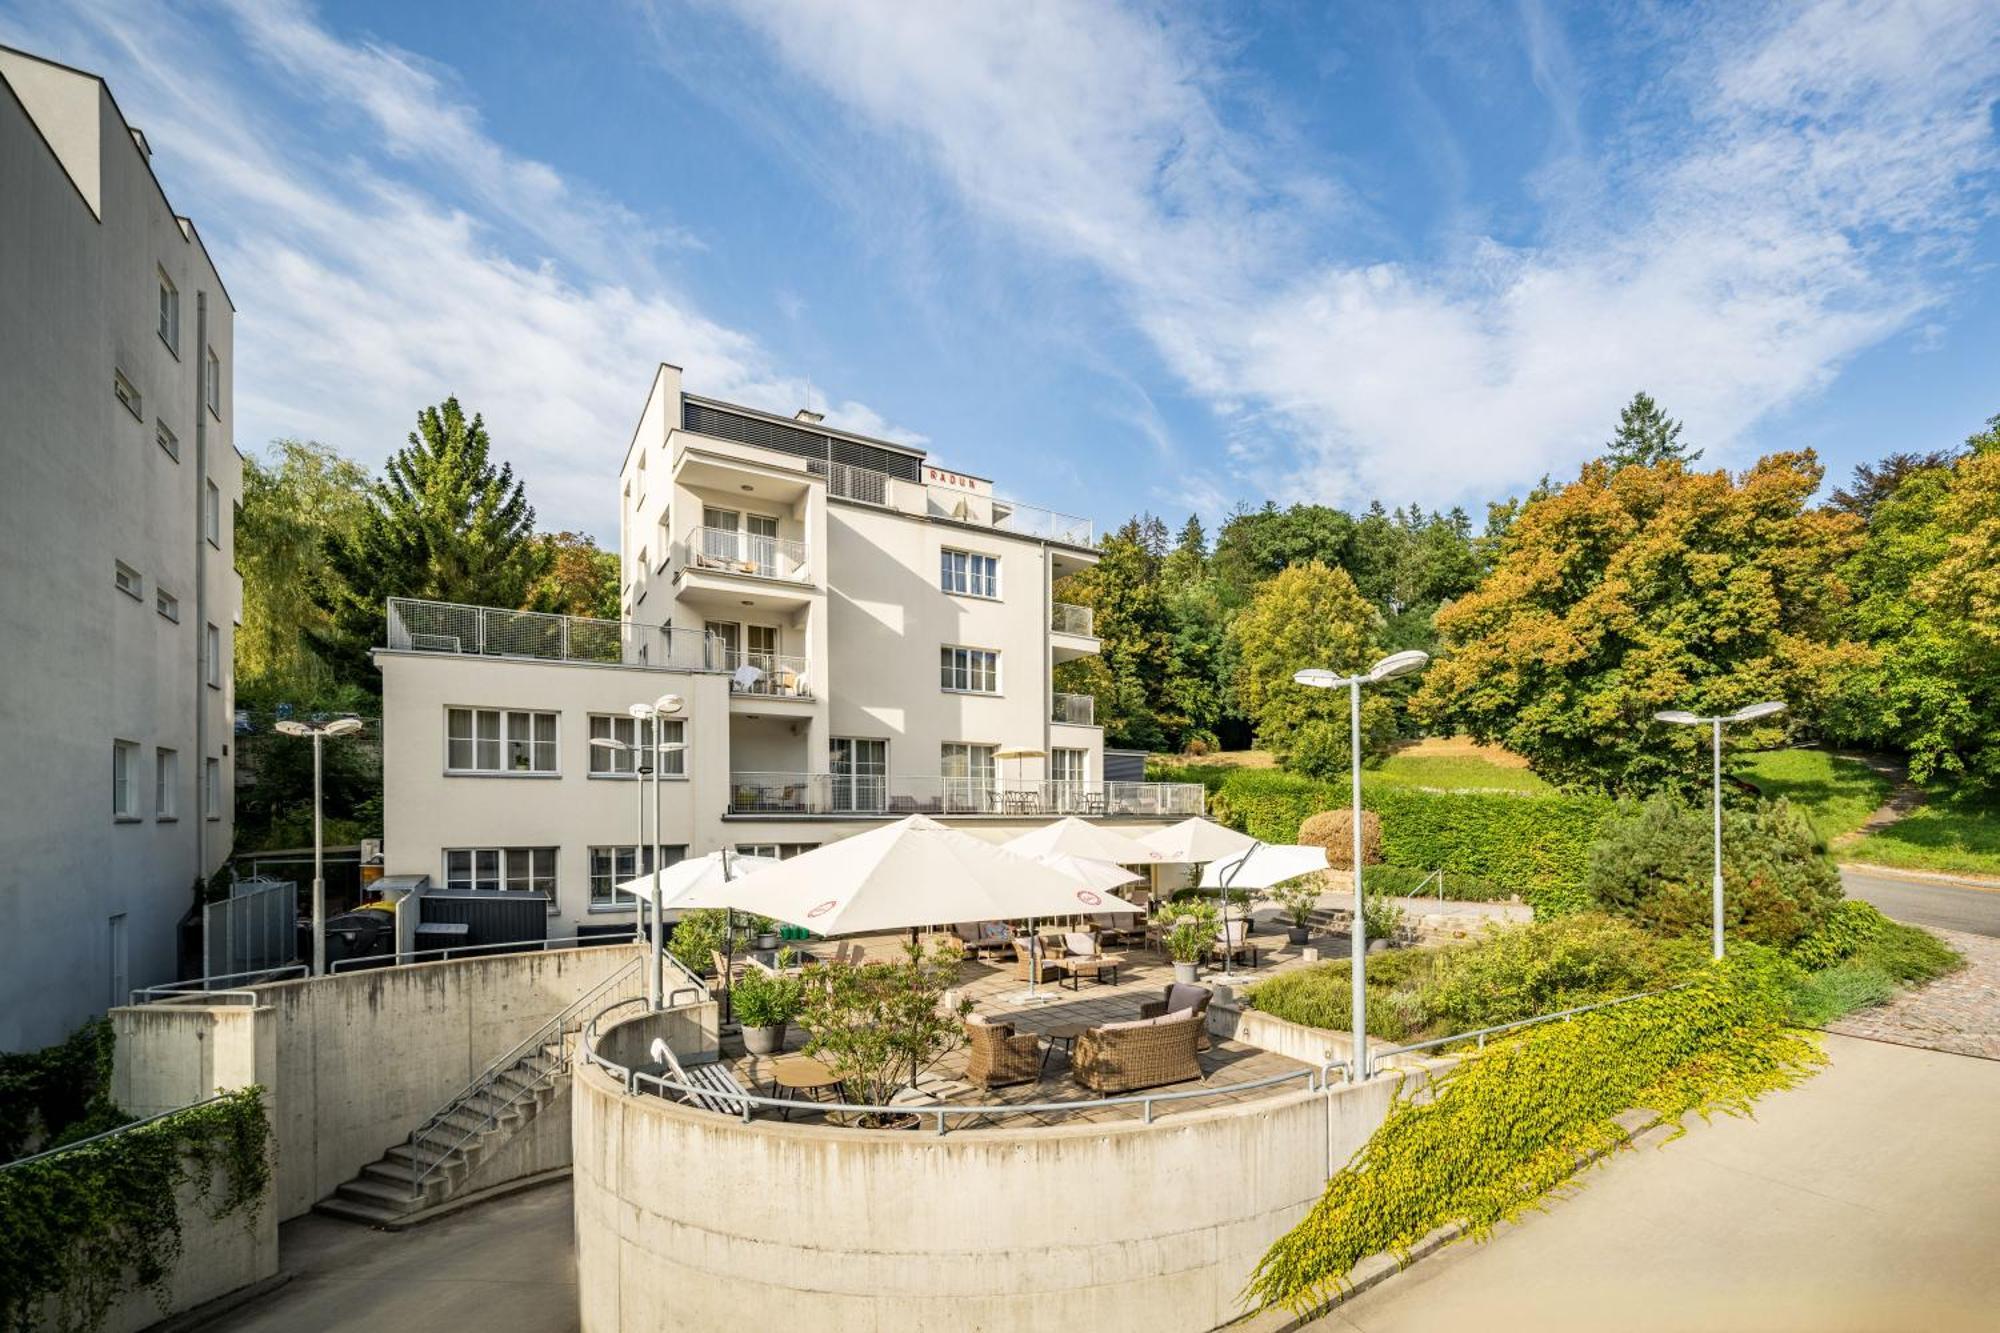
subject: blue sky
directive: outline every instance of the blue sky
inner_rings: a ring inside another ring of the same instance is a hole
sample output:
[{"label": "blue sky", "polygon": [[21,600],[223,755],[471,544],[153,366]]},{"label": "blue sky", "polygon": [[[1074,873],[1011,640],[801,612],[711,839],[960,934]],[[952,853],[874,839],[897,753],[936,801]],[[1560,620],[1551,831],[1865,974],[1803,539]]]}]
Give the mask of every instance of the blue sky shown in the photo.
[{"label": "blue sky", "polygon": [[318,437],[373,465],[403,440],[416,408],[453,392],[486,415],[498,447],[527,479],[544,524],[616,536],[614,477],[655,361],[683,364],[689,389],[790,412],[806,395],[844,425],[913,440],[1019,498],[1114,523],[1138,509],[1218,518],[1239,501],[1485,505],[1595,454],[1633,389],[1653,391],[1715,463],[1739,468],[1769,449],[1817,447],[1834,477],[1887,451],[1952,445],[2000,408],[2000,233],[1994,215],[2000,8],[1980,0],[1840,0],[1816,5],[1284,4],[1179,9],[1110,4],[644,3],[323,4],[254,0],[178,5],[0,0],[0,40],[104,74],[129,118],[148,131],[169,196],[200,225],[238,305],[238,445],[248,453],[279,434]]}]

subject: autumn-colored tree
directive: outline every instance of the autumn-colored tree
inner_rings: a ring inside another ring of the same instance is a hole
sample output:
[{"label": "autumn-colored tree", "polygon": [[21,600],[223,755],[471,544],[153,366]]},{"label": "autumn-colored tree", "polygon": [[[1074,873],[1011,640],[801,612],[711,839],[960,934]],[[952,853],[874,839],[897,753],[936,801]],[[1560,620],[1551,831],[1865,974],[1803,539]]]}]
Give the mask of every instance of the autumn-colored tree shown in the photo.
[{"label": "autumn-colored tree", "polygon": [[[1350,704],[1345,693],[1298,685],[1291,678],[1301,669],[1318,667],[1348,673],[1364,670],[1371,660],[1380,626],[1379,617],[1344,570],[1313,562],[1290,567],[1269,580],[1230,625],[1230,637],[1236,653],[1237,694],[1253,725],[1258,743],[1286,758],[1308,734],[1316,760],[1325,760],[1330,746],[1345,754]],[[1371,697],[1368,734],[1387,744],[1378,720],[1390,716],[1386,701],[1379,694]]]},{"label": "autumn-colored tree", "polygon": [[601,549],[590,535],[566,531],[540,534],[536,540],[542,549],[547,570],[530,591],[527,604],[534,610],[596,619],[617,620],[620,614],[619,590],[620,566],[618,554]]},{"label": "autumn-colored tree", "polygon": [[1866,650],[1842,637],[1838,622],[1849,596],[1839,571],[1861,542],[1861,523],[1853,516],[1805,507],[1823,473],[1808,451],[1767,456],[1738,479],[1725,472],[1692,472],[1675,458],[1653,465],[1591,462],[1570,485],[1526,504],[1507,530],[1496,567],[1481,587],[1445,608],[1437,618],[1442,654],[1427,674],[1413,707],[1432,727],[1456,729],[1518,751],[1554,783],[1626,793],[1696,785],[1706,771],[1697,753],[1706,737],[1653,721],[1656,710],[1676,708],[1715,713],[1766,698],[1785,699],[1792,709],[1776,723],[1735,739],[1748,745],[1781,739],[1785,721],[1815,722],[1851,672],[1867,661]]}]

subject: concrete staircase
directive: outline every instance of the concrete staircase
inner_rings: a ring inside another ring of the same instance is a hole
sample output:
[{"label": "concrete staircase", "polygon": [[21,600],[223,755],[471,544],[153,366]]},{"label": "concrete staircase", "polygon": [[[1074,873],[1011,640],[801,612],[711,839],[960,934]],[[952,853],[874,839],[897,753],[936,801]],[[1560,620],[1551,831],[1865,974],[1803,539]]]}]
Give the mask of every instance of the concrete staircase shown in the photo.
[{"label": "concrete staircase", "polygon": [[379,1158],[314,1207],[321,1214],[378,1227],[395,1228],[416,1224],[462,1199],[477,1168],[548,1106],[557,1097],[568,1074],[568,1056],[559,1035],[504,1067],[492,1071]]}]

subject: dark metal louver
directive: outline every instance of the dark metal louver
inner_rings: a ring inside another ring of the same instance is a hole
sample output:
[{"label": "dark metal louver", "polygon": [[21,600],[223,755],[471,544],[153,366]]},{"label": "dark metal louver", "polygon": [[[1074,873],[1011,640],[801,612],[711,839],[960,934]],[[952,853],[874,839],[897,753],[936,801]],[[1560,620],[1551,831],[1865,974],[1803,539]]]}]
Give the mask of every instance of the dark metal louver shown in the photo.
[{"label": "dark metal louver", "polygon": [[914,482],[920,478],[920,463],[917,457],[853,441],[719,409],[691,401],[684,401],[683,428],[718,438],[792,454],[823,464],[830,461]]}]

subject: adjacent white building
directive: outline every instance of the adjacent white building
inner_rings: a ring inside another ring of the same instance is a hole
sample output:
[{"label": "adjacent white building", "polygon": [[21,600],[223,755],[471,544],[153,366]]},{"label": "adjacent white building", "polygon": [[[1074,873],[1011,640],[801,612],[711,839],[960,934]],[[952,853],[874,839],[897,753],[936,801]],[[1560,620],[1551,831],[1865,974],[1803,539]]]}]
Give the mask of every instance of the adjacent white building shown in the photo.
[{"label": "adjacent white building", "polygon": [[177,924],[192,904],[192,883],[224,862],[232,840],[233,635],[241,603],[232,545],[242,466],[232,440],[232,305],[191,221],[176,214],[153,173],[146,137],[127,123],[101,78],[0,46],[0,453],[7,478],[0,491],[0,727],[10,759],[0,781],[0,1050],[48,1044],[138,987],[175,977]]},{"label": "adjacent white building", "polygon": [[1088,610],[1053,600],[1055,582],[1096,562],[1089,521],[1000,498],[990,480],[943,468],[917,448],[834,429],[808,411],[788,418],[683,392],[679,368],[660,367],[619,477],[623,620],[616,623],[399,600],[388,607],[388,644],[375,655],[384,680],[385,869],[453,889],[545,891],[553,896],[551,936],[630,926],[631,908],[610,887],[646,864],[636,823],[653,785],[634,783],[631,756],[589,744],[593,737],[641,740],[627,707],[674,693],[684,708],[666,727],[660,799],[669,857],[728,847],[785,855],[919,811],[1003,834],[1063,813],[1151,824],[1202,811],[1199,785],[1104,781],[1103,741],[1088,697],[1057,694],[1050,683],[1054,663],[1098,651]]}]

